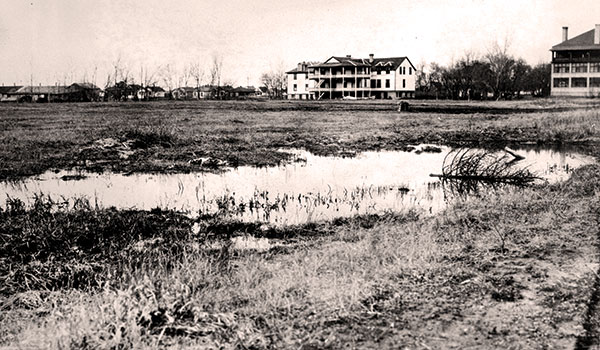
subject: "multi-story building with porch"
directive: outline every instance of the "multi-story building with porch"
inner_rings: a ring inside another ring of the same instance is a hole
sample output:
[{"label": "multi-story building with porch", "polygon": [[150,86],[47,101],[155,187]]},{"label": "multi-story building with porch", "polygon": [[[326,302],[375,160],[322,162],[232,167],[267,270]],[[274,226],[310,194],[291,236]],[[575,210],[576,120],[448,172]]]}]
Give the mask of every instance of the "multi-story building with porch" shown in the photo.
[{"label": "multi-story building with porch", "polygon": [[[293,71],[288,72],[288,98],[293,98],[299,92],[298,88],[302,83],[307,91],[301,91],[308,99],[334,99],[339,98],[354,99],[369,98],[388,99],[413,98],[415,93],[416,69],[407,57],[376,58],[371,54],[368,59],[353,58],[349,55],[343,57],[333,56],[321,63],[308,64],[300,70],[301,64]],[[302,82],[290,79],[290,75],[298,72],[302,72],[304,79],[308,79],[308,82]]]},{"label": "multi-story building with porch", "polygon": [[563,37],[561,43],[552,47],[552,68],[551,91],[551,96],[563,96],[596,97],[600,96],[600,24],[596,24],[595,28],[571,39],[568,38],[568,27],[563,27]]}]

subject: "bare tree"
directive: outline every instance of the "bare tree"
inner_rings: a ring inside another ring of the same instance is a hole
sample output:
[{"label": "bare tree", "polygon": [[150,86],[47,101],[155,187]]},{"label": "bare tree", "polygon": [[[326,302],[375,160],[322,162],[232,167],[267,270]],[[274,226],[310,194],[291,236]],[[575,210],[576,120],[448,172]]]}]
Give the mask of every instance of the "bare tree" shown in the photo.
[{"label": "bare tree", "polygon": [[190,64],[190,74],[194,81],[196,86],[196,88],[200,88],[204,79],[204,75],[205,73],[203,68],[202,70],[200,63],[196,61]]},{"label": "bare tree", "polygon": [[156,70],[149,71],[147,67],[142,66],[141,68],[140,81],[142,86],[146,87],[150,86],[155,85],[158,83],[157,72]]},{"label": "bare tree", "polygon": [[218,55],[213,55],[211,68],[210,71],[210,77],[211,79],[210,84],[213,85],[217,85],[217,87],[220,87],[220,83],[222,71],[222,57]]},{"label": "bare tree", "polygon": [[163,82],[167,88],[169,92],[174,88],[174,71],[171,65],[170,64],[166,64],[160,71],[161,71],[161,77]]},{"label": "bare tree", "polygon": [[192,75],[191,70],[192,72],[191,64],[188,64],[184,66],[179,80],[181,86],[185,86],[187,87],[191,78],[192,78]]},{"label": "bare tree", "polygon": [[105,89],[109,88],[114,82],[113,77],[110,72],[109,74],[108,72],[107,76],[106,81],[104,88]]},{"label": "bare tree", "polygon": [[489,65],[489,67],[492,73],[492,79],[491,86],[495,98],[498,99],[501,97],[501,93],[504,87],[508,82],[512,68],[515,63],[514,58],[508,54],[509,43],[506,40],[502,47],[495,42],[485,57]]},{"label": "bare tree", "polygon": [[116,60],[112,62],[112,67],[114,71],[114,75],[113,76],[115,85],[120,81],[122,81],[127,82],[129,78],[129,71],[127,67],[122,60],[121,56],[119,55]]},{"label": "bare tree", "polygon": [[271,98],[282,98],[285,90],[286,80],[286,75],[282,65],[279,65],[278,67],[272,70],[261,75],[261,81],[268,90]]}]

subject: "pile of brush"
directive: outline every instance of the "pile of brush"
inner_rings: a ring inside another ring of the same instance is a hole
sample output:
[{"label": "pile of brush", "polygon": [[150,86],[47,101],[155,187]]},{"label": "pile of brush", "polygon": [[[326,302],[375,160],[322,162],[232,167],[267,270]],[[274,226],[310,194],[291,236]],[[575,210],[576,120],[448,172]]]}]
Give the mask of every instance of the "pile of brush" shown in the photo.
[{"label": "pile of brush", "polygon": [[539,178],[525,167],[518,167],[514,166],[519,159],[511,152],[507,152],[503,154],[477,149],[458,149],[452,151],[446,155],[443,163],[442,174],[434,174],[430,175],[449,180],[478,181],[492,183],[497,183],[517,185],[523,185],[532,182]]}]

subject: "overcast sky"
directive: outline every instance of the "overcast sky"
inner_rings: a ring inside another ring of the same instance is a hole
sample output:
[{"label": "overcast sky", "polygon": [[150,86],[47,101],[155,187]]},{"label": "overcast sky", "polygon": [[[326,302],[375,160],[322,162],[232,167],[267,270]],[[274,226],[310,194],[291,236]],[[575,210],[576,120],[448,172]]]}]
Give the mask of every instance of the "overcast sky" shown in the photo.
[{"label": "overcast sky", "polygon": [[372,52],[376,57],[407,56],[416,65],[422,62],[450,63],[467,52],[484,54],[494,42],[509,42],[511,53],[525,59],[531,64],[550,61],[550,46],[561,42],[561,26],[568,26],[570,38],[591,29],[600,21],[600,0],[411,0],[373,0],[367,1],[339,0],[272,0],[181,0],[177,1],[161,0],[128,1],[94,0],[0,0],[0,84],[51,84],[87,80],[104,87],[111,65],[119,58],[139,82],[141,66],[152,72],[168,64],[181,71],[188,62],[199,61],[208,71],[214,55],[223,57],[223,80],[239,85],[258,84],[261,73],[280,66],[287,70],[300,61],[322,61],[333,55],[351,55],[355,57],[367,57]]}]

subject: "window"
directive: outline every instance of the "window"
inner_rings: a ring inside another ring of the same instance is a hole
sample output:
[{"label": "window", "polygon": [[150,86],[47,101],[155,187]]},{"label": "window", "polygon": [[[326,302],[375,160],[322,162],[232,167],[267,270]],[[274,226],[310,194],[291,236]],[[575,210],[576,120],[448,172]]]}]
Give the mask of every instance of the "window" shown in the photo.
[{"label": "window", "polygon": [[591,63],[590,66],[590,72],[596,72],[594,73],[600,72],[600,63]]},{"label": "window", "polygon": [[572,66],[572,72],[575,73],[587,73],[588,70],[587,63],[573,63]]},{"label": "window", "polygon": [[385,87],[388,88],[390,88],[390,80],[388,79],[386,79]]},{"label": "window", "polygon": [[405,88],[406,86],[406,82],[404,78],[402,81],[402,87]]},{"label": "window", "polygon": [[381,74],[381,70],[378,69],[377,72],[378,76],[379,75]]},{"label": "window", "polygon": [[583,88],[587,87],[587,78],[572,78],[571,81],[571,87],[574,88]]},{"label": "window", "polygon": [[376,80],[377,84],[377,88],[381,88],[382,84],[381,85],[381,80]]},{"label": "window", "polygon": [[297,80],[297,74],[294,73],[293,76],[293,80]]},{"label": "window", "polygon": [[309,89],[309,85],[307,84],[305,84],[305,90],[308,90]]},{"label": "window", "polygon": [[554,73],[569,73],[570,71],[570,65],[568,64],[555,64],[554,67]]},{"label": "window", "polygon": [[409,75],[412,75],[412,67],[409,67]]},{"label": "window", "polygon": [[390,70],[388,67],[386,70],[386,74],[390,74]]},{"label": "window", "polygon": [[402,67],[402,74],[405,75],[406,73],[406,67]]},{"label": "window", "polygon": [[376,80],[370,80],[370,87],[372,88],[376,88]]},{"label": "window", "polygon": [[293,87],[293,91],[297,91],[297,84],[294,84]]},{"label": "window", "polygon": [[590,87],[599,88],[600,86],[600,78],[590,78]]},{"label": "window", "polygon": [[569,87],[569,79],[567,78],[554,78],[553,87],[558,88],[564,88]]}]

